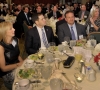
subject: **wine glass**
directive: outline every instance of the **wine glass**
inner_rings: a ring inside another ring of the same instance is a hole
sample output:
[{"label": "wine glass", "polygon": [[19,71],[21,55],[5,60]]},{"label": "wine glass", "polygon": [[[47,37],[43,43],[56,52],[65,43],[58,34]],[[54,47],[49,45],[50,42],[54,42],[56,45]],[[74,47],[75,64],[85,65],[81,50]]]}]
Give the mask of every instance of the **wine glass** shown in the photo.
[{"label": "wine glass", "polygon": [[49,53],[47,53],[46,58],[46,60],[49,65],[53,62],[54,62],[54,59],[53,54]]},{"label": "wine glass", "polygon": [[49,48],[52,53],[54,52],[56,44],[54,43],[56,42],[50,42],[49,44]]},{"label": "wine glass", "polygon": [[70,41],[70,37],[66,36],[64,38],[64,42],[65,40],[68,44]]},{"label": "wine glass", "polygon": [[43,82],[44,87],[45,86],[48,86],[49,84],[48,80],[50,77],[52,73],[52,66],[43,66],[41,69],[41,71],[42,77],[47,81]]},{"label": "wine glass", "polygon": [[39,90],[37,89],[41,89],[39,88],[40,86],[38,84],[38,82],[40,82],[39,78],[41,77],[41,71],[39,67],[38,68],[38,64],[35,68],[35,73],[33,74],[33,78],[37,79],[36,80],[36,84],[34,89]]}]

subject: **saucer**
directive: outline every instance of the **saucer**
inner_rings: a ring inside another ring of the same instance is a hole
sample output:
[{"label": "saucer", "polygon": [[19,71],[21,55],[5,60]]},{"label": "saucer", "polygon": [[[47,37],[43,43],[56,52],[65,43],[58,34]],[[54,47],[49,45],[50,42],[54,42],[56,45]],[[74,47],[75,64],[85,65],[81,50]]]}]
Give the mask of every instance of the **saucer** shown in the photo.
[{"label": "saucer", "polygon": [[35,62],[32,66],[28,66],[26,62],[24,65],[25,68],[34,68],[36,66]]},{"label": "saucer", "polygon": [[[33,90],[33,87],[31,83],[30,86],[27,90]],[[21,90],[17,84],[15,87],[15,90]]]}]

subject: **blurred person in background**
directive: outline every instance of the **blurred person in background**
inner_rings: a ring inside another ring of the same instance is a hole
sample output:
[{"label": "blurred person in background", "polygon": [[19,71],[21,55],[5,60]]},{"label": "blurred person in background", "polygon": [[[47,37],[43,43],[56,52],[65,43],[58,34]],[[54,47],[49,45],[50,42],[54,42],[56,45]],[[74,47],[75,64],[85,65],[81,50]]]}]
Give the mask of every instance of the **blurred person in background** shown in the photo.
[{"label": "blurred person in background", "polygon": [[87,20],[85,25],[88,27],[89,27],[89,31],[88,32],[100,31],[100,12],[99,7],[94,5],[91,9],[90,12],[90,14]]}]

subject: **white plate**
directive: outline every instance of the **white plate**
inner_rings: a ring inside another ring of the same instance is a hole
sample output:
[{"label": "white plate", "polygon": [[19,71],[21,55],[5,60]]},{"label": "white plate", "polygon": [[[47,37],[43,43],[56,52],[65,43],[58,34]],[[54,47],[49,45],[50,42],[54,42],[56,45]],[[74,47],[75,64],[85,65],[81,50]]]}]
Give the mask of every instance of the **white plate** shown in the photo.
[{"label": "white plate", "polygon": [[[28,59],[34,60],[34,61],[38,59],[38,55],[36,54],[32,54],[28,56]],[[32,58],[32,56],[33,56],[33,57]]]},{"label": "white plate", "polygon": [[26,62],[24,65],[25,68],[34,68],[36,65],[34,62],[33,66],[29,67],[29,65],[28,67]]},{"label": "white plate", "polygon": [[[33,90],[33,87],[31,83],[30,86],[27,90]],[[17,84],[15,87],[15,90],[21,90]]]}]

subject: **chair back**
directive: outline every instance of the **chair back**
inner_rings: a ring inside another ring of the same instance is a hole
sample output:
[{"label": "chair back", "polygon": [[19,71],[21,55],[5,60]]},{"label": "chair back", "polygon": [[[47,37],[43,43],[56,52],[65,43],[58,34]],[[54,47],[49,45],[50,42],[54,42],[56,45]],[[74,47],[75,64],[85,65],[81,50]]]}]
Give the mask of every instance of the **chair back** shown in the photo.
[{"label": "chair back", "polygon": [[27,32],[29,29],[25,21],[23,24],[24,33],[26,37]]},{"label": "chair back", "polygon": [[100,43],[100,32],[92,32],[88,34],[88,39],[90,35],[91,37],[91,35],[95,37],[93,38],[98,42],[96,43]]}]

